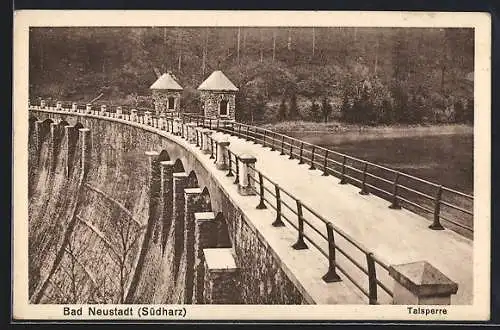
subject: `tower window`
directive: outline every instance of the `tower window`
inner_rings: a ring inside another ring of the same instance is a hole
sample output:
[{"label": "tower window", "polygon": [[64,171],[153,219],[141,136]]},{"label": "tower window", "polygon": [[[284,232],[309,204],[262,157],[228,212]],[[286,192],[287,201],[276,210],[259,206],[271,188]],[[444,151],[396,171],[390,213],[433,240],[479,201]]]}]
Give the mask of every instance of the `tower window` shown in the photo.
[{"label": "tower window", "polygon": [[174,97],[168,97],[168,109],[170,110],[174,109],[175,102]]},{"label": "tower window", "polygon": [[227,116],[229,111],[228,110],[228,105],[229,105],[227,100],[222,100],[220,103],[219,111],[219,115],[222,116]]}]

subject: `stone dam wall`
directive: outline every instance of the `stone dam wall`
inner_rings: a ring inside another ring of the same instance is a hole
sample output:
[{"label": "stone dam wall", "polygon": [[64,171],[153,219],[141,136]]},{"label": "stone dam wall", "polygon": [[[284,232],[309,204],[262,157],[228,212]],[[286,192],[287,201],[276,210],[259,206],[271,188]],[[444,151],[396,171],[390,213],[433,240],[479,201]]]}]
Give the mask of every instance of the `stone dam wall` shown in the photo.
[{"label": "stone dam wall", "polygon": [[53,114],[41,111],[30,111],[29,164],[29,293],[31,303],[143,303],[218,304],[293,304],[314,303],[297,281],[285,271],[279,258],[256,232],[242,211],[214,178],[212,171],[182,144],[143,128],[122,122],[70,114]]}]

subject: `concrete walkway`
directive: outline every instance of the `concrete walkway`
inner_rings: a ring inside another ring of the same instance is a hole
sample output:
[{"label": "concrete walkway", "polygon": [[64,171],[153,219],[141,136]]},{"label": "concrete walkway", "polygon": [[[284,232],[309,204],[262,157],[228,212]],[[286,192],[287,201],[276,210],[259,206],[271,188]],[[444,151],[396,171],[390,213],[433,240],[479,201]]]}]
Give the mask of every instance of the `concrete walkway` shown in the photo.
[{"label": "concrete walkway", "polygon": [[[349,185],[339,185],[339,179],[331,176],[324,177],[320,170],[310,170],[307,164],[299,165],[297,160],[290,160],[285,155],[237,137],[217,132],[212,136],[227,138],[230,142],[229,149],[236,154],[249,153],[257,158],[256,168],[298,199],[360,243],[389,265],[394,265],[426,260],[459,285],[458,293],[452,296],[452,304],[472,304],[473,296],[473,250],[472,241],[465,238],[450,230],[434,231],[428,228],[430,222],[422,217],[403,209],[393,210],[388,208],[389,202],[373,195],[359,195],[359,188]],[[367,276],[337,251],[338,264],[342,267],[358,282],[366,289],[368,285]],[[366,268],[366,256],[339,235],[335,235],[336,243]],[[306,225],[305,234],[327,252],[327,241]],[[389,288],[393,290],[393,280],[383,268],[377,267],[377,278]],[[304,210],[304,218],[319,229],[326,236],[325,224],[308,212]],[[390,303],[391,299],[385,292],[378,289],[380,303]],[[297,217],[283,205],[283,212],[297,226]],[[284,201],[295,210],[295,201],[282,195]],[[274,186],[266,182],[266,187],[274,192]],[[339,273],[346,283],[350,282],[346,277]],[[274,201],[274,197],[266,193],[269,200]],[[286,228],[295,231],[288,223]],[[310,243],[309,248],[315,248]]]}]

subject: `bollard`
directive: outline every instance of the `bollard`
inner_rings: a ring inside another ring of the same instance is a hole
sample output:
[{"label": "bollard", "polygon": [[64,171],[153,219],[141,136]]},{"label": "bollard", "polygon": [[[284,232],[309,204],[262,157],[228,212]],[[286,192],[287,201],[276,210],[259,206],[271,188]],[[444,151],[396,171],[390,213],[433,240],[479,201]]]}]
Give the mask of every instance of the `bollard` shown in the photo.
[{"label": "bollard", "polygon": [[213,132],[210,130],[206,128],[202,129],[202,144],[202,149],[203,153],[208,154],[209,154],[211,149],[210,150],[209,138],[210,136]]},{"label": "bollard", "polygon": [[130,120],[134,122],[138,122],[138,118],[137,111],[136,109],[131,109],[130,112]]},{"label": "bollard", "polygon": [[115,117],[121,119],[122,117],[122,112],[123,114],[122,108],[121,106],[117,106],[116,108]]},{"label": "bollard", "polygon": [[426,261],[419,261],[417,262],[389,266],[389,275],[394,279],[393,304],[402,305],[449,305],[451,302],[451,295],[457,293],[458,289],[458,284],[450,279],[448,277]]},{"label": "bollard", "polygon": [[327,273],[321,278],[327,283],[336,282],[342,281],[340,277],[336,272],[336,248],[334,236],[334,231],[332,223],[326,223],[328,242],[329,252],[328,256],[329,266]]},{"label": "bollard", "polygon": [[106,105],[101,105],[99,115],[104,116],[106,111]]},{"label": "bollard", "polygon": [[220,170],[227,170],[228,166],[230,166],[227,159],[228,147],[230,144],[230,142],[226,140],[218,140],[217,142],[216,140],[217,146],[217,147],[216,168]]},{"label": "bollard", "polygon": [[194,123],[188,123],[187,125],[186,123],[187,133],[187,138],[189,143],[195,144],[197,139],[196,138],[196,132],[195,127],[196,129],[196,124]]},{"label": "bollard", "polygon": [[151,112],[149,111],[145,111],[144,114],[144,124],[147,125],[151,125],[151,119],[152,121]]},{"label": "bollard", "polygon": [[162,113],[159,115],[158,124],[158,128],[161,130],[165,130],[165,124],[166,122],[165,115],[166,114]]},{"label": "bollard", "polygon": [[181,127],[182,125],[181,120],[180,118],[176,118],[173,120],[172,127],[172,133],[175,135],[180,136],[181,134]]},{"label": "bollard", "polygon": [[292,249],[293,248],[297,250],[308,249],[308,247],[304,241],[304,222],[302,208],[302,204],[300,200],[296,200],[297,209],[298,221],[298,237],[297,242],[292,245]]},{"label": "bollard", "polygon": [[242,195],[246,196],[251,195],[255,195],[254,183],[255,169],[256,158],[253,155],[243,154],[238,157],[239,159],[239,177],[238,192]]}]

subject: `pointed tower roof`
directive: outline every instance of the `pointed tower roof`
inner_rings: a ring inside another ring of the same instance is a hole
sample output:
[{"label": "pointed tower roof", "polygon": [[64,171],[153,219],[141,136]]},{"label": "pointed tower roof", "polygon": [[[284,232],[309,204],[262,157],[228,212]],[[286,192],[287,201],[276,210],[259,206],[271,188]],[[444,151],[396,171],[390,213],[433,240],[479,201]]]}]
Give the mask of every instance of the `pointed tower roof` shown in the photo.
[{"label": "pointed tower roof", "polygon": [[222,71],[218,70],[213,72],[204,82],[202,82],[198,88],[198,90],[217,91],[238,91],[238,88],[226,77]]},{"label": "pointed tower roof", "polygon": [[150,87],[150,89],[165,90],[184,90],[170,73],[165,73],[159,77]]}]

